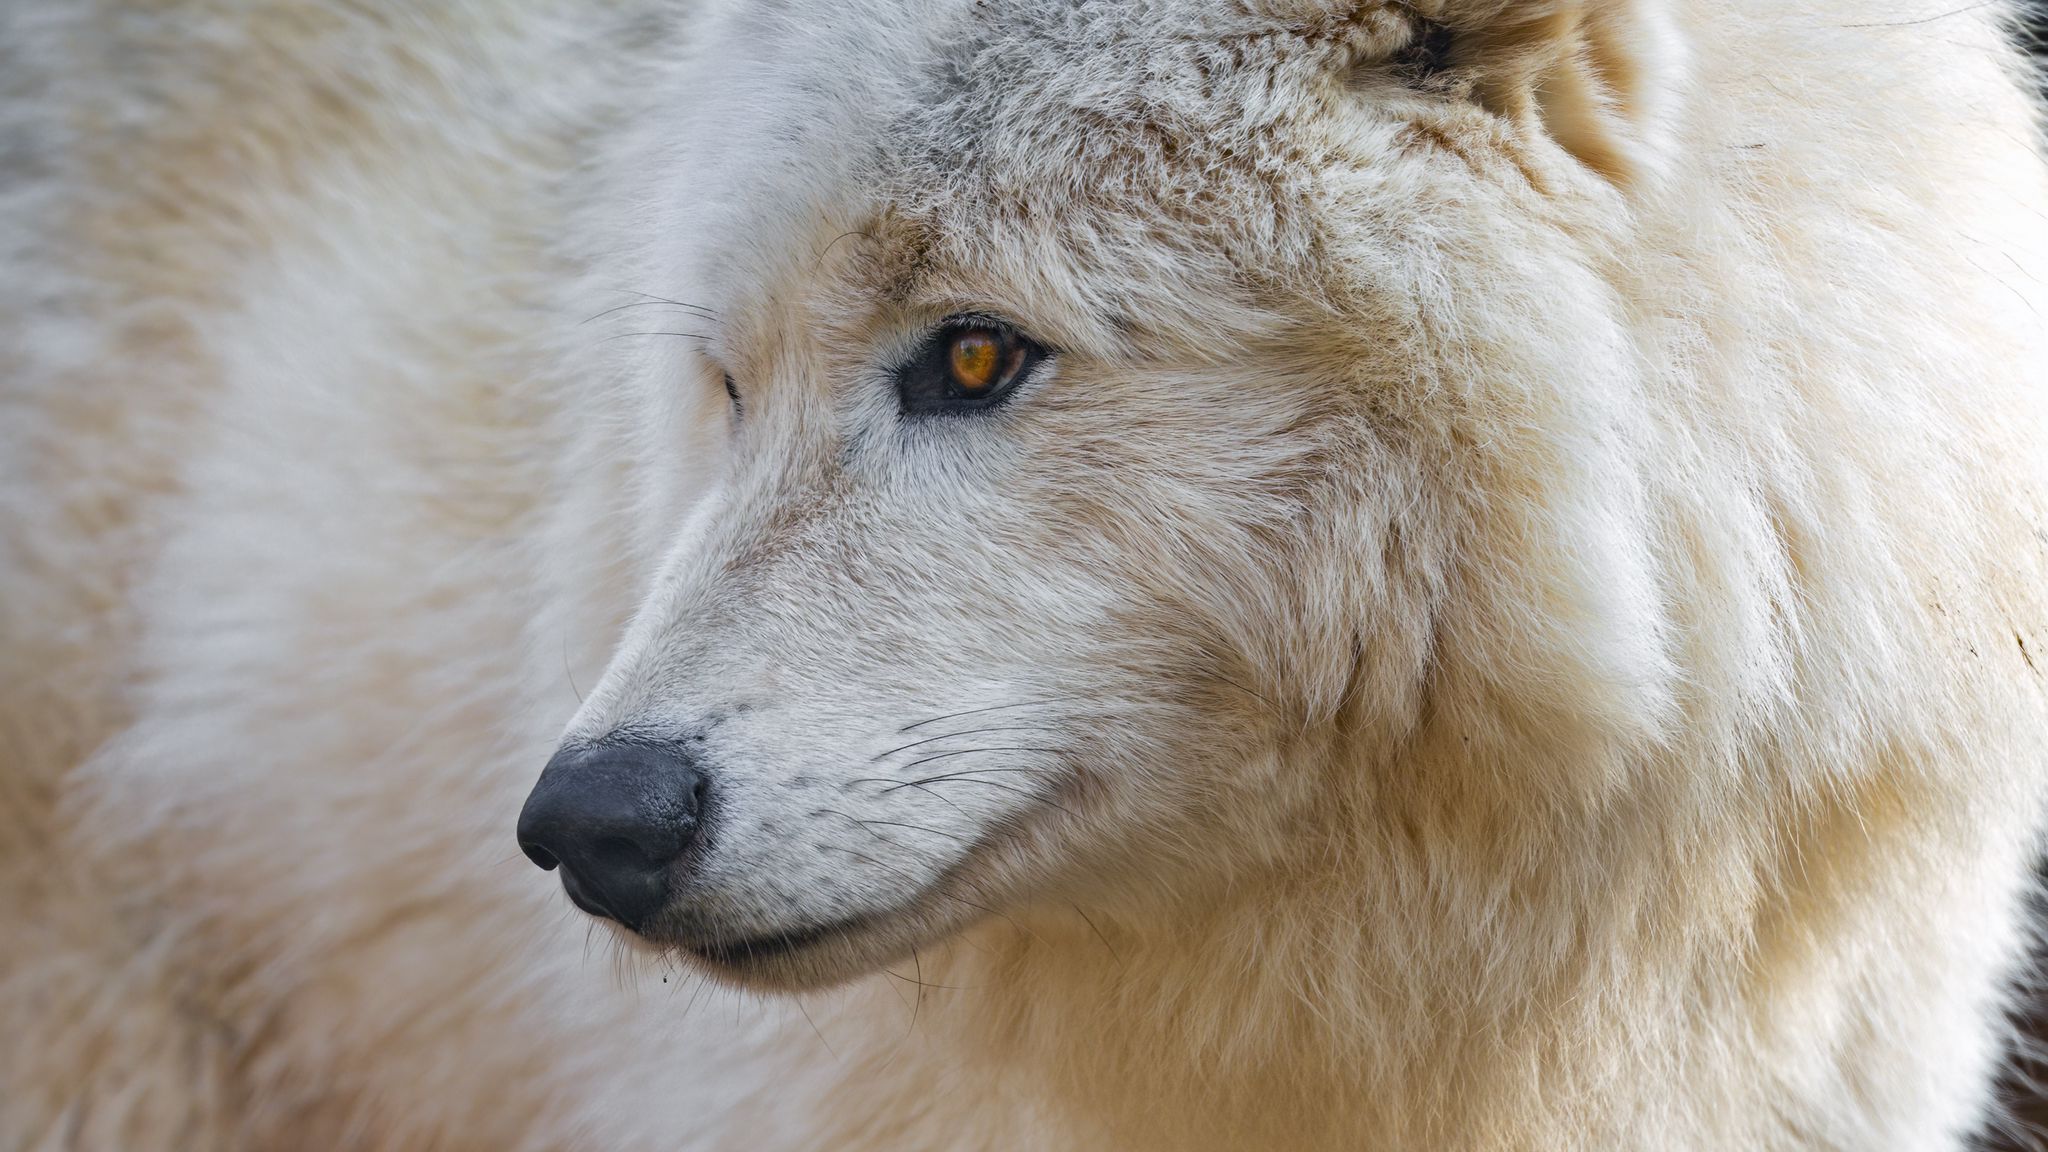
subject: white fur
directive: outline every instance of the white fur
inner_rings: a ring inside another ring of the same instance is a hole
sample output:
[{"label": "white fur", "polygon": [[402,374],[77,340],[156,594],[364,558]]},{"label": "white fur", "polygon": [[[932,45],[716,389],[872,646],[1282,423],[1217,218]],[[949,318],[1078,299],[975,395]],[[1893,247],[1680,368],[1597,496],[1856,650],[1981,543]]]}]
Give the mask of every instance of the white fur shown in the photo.
[{"label": "white fur", "polygon": [[[1735,0],[1430,0],[1402,8],[1316,0],[710,2],[79,5],[33,0],[0,13],[0,1148],[1953,1149],[1984,1116],[2042,795],[2048,185],[1995,6]],[[557,742],[626,730],[699,742],[719,801],[690,924],[739,936],[864,915],[873,926],[747,971],[719,970],[585,921],[512,845],[518,804]],[[937,321],[967,310],[1003,314],[1057,353],[1005,408],[970,420],[906,421],[888,375]],[[1425,17],[1453,29],[1449,71],[1422,78],[1401,62]]]}]

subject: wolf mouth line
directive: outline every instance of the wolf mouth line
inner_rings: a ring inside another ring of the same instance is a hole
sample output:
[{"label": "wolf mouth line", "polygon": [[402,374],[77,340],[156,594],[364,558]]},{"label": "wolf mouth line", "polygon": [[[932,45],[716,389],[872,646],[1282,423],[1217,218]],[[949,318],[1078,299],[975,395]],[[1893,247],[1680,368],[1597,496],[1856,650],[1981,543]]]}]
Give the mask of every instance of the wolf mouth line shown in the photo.
[{"label": "wolf mouth line", "polygon": [[[677,949],[700,961],[735,974],[755,975],[763,965],[802,964],[806,958],[831,945],[885,944],[886,951],[865,957],[858,971],[879,970],[896,957],[963,928],[977,918],[1004,915],[1000,904],[961,896],[954,889],[967,882],[963,879],[982,859],[998,834],[993,832],[968,845],[923,886],[888,906],[825,921],[738,935],[692,926],[667,926],[659,919],[640,928],[620,927],[657,950]],[[966,916],[938,917],[932,909],[941,902],[957,905]],[[943,927],[920,926],[921,920],[944,920]],[[813,974],[797,971],[788,974],[801,981],[813,978]],[[849,973],[834,971],[830,978],[843,978]]]},{"label": "wolf mouth line", "polygon": [[694,940],[679,938],[673,944],[701,959],[732,968],[741,968],[758,961],[784,958],[835,937],[852,935],[873,926],[879,918],[890,914],[882,913],[855,916],[823,924],[781,931],[735,940],[715,938]]}]

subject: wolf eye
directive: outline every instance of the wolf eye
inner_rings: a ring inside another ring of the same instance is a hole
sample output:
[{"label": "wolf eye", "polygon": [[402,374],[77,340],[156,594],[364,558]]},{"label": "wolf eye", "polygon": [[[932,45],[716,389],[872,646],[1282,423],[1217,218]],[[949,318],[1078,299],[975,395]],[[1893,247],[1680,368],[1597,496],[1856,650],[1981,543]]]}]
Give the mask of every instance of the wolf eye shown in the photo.
[{"label": "wolf eye", "polygon": [[729,372],[723,375],[723,386],[733,408],[736,414],[741,410],[742,404],[735,380]]},{"label": "wolf eye", "polygon": [[911,361],[897,371],[902,412],[906,414],[977,411],[999,405],[1047,354],[1043,347],[997,322],[974,318],[951,320],[934,332]]}]

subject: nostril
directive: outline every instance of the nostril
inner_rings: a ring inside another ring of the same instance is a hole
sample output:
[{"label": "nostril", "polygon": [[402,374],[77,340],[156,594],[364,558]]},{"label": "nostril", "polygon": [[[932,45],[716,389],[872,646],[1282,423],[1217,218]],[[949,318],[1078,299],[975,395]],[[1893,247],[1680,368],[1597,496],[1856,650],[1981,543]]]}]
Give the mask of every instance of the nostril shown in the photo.
[{"label": "nostril", "polygon": [[528,859],[545,871],[554,871],[559,865],[559,859],[544,848],[532,842],[521,839],[520,847]]}]

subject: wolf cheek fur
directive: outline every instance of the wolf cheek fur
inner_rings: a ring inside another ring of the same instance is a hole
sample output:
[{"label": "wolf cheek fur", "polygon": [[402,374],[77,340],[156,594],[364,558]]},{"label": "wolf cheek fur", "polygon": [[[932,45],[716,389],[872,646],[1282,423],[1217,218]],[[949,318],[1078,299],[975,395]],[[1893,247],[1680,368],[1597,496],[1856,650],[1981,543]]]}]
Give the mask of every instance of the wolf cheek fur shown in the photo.
[{"label": "wolf cheek fur", "polygon": [[[1747,3],[745,3],[552,10],[465,3],[104,14],[39,0],[0,11],[7,134],[36,165],[0,202],[0,515],[0,783],[10,800],[0,832],[0,1147],[1952,1149],[1981,1118],[2040,801],[2044,336],[2048,192],[1993,7]],[[566,746],[685,748],[705,790],[642,790],[701,823],[608,972],[553,882],[511,854],[515,815],[541,763]],[[1044,349],[985,410],[906,412],[905,372],[954,399],[942,335]]]}]

